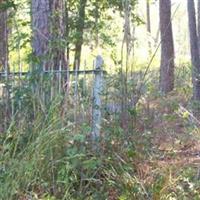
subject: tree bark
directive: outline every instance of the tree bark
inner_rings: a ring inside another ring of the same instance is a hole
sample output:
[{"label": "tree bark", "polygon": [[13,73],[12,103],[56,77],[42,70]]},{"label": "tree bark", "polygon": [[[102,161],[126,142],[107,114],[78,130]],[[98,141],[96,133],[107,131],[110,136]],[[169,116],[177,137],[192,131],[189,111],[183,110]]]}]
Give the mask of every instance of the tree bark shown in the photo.
[{"label": "tree bark", "polygon": [[44,67],[42,68],[47,69],[49,66],[49,60],[48,56],[49,52],[50,32],[49,27],[50,5],[50,4],[49,0],[32,0],[32,45],[34,60],[39,67]]},{"label": "tree bark", "polygon": [[173,90],[174,86],[174,51],[173,36],[171,18],[171,0],[160,0],[159,6],[160,14],[160,22],[161,42],[161,55],[160,74],[160,90],[163,94],[167,94],[169,92]]},{"label": "tree bark", "polygon": [[79,13],[76,25],[76,32],[77,36],[75,45],[75,49],[74,64],[74,69],[79,69],[80,67],[81,58],[81,54],[83,42],[83,36],[85,24],[85,10],[87,2],[87,0],[80,0],[79,7]]},{"label": "tree bark", "polygon": [[197,33],[196,17],[194,0],[189,0],[187,1],[188,13],[188,18],[190,37],[190,46],[191,54],[192,68],[192,72],[193,90],[193,100],[197,102],[200,102],[200,76],[199,78],[200,70],[200,61],[199,52],[199,48],[198,43],[199,45]]},{"label": "tree bark", "polygon": [[8,62],[8,37],[7,20],[7,11],[2,9],[1,11],[0,9],[0,70],[3,71],[9,71]]},{"label": "tree bark", "polygon": [[32,42],[33,54],[36,59],[39,66],[46,70],[53,69],[59,69],[60,65],[66,67],[65,56],[65,46],[63,42],[64,38],[64,17],[63,13],[64,5],[63,0],[32,0],[32,25],[33,35]]},{"label": "tree bark", "polygon": [[53,63],[53,69],[57,69],[58,70],[61,66],[62,70],[64,68],[66,69],[65,50],[65,26],[64,21],[65,23],[65,17],[64,13],[65,9],[65,5],[63,0],[51,0],[52,3],[50,4],[51,8],[51,45],[51,59]]}]

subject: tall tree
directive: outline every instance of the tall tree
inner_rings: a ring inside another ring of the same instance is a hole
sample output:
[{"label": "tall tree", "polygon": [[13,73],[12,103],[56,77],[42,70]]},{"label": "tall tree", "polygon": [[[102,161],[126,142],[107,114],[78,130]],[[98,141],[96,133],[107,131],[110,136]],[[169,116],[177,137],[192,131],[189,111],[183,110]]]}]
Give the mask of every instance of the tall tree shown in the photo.
[{"label": "tall tree", "polygon": [[58,69],[60,64],[65,65],[65,49],[63,44],[65,27],[64,26],[64,18],[63,13],[64,5],[63,0],[32,0],[32,23],[33,37],[32,41],[33,53],[34,57],[38,60],[40,66],[46,69],[51,69],[49,68]]},{"label": "tall tree", "polygon": [[[2,6],[0,9],[0,70],[8,70],[8,37],[7,20],[7,9]],[[6,3],[4,1],[0,1],[0,4]]]},{"label": "tall tree", "polygon": [[174,86],[174,51],[173,36],[171,18],[171,0],[160,0],[159,4],[160,18],[160,22],[161,42],[161,55],[160,74],[160,91],[164,94],[165,94],[173,90]]},{"label": "tall tree", "polygon": [[75,48],[74,65],[74,70],[76,67],[77,66],[79,70],[81,58],[81,54],[83,42],[83,36],[85,24],[85,12],[87,1],[88,0],[80,0],[79,5],[78,14],[78,18],[76,24],[76,37]]},{"label": "tall tree", "polygon": [[32,41],[33,55],[37,60],[38,64],[46,69],[47,67],[48,69],[48,58],[47,58],[49,51],[49,47],[50,35],[49,26],[50,6],[49,0],[32,0],[32,36],[33,34]]},{"label": "tall tree", "polygon": [[65,13],[66,6],[65,5],[64,0],[52,0],[50,5],[51,15],[51,20],[50,22],[51,26],[50,30],[51,36],[51,54],[50,52],[53,68],[55,69],[59,69],[60,65],[63,69],[64,66],[66,69],[65,50],[65,35],[66,28],[65,25],[65,21],[66,17],[64,13]]},{"label": "tall tree", "polygon": [[196,16],[194,0],[187,0],[188,15],[188,19],[190,36],[190,48],[191,52],[192,70],[193,89],[193,100],[197,102],[200,102],[200,76],[199,78],[200,72],[200,62],[198,40],[197,29],[196,20]]}]

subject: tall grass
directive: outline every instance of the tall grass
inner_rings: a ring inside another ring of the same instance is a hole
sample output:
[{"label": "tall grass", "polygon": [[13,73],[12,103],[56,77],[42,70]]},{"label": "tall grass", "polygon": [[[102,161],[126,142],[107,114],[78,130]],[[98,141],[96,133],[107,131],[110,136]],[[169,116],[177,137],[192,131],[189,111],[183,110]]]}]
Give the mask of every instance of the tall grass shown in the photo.
[{"label": "tall grass", "polygon": [[[12,97],[11,101],[15,108],[15,112],[10,118],[7,129],[0,135],[0,199],[10,200],[23,199],[83,199],[107,199],[113,192],[119,196],[123,191],[125,186],[126,178],[121,179],[120,176],[127,176],[134,181],[134,169],[128,161],[120,161],[119,157],[126,157],[126,153],[132,148],[132,144],[131,139],[129,145],[125,144],[123,131],[115,120],[109,126],[106,119],[102,132],[106,139],[101,141],[101,150],[100,154],[93,151],[90,141],[91,126],[88,111],[84,112],[86,108],[89,109],[88,101],[82,100],[78,103],[83,104],[77,111],[78,116],[84,115],[84,119],[80,123],[74,122],[73,104],[69,103],[74,94],[66,96],[61,93],[55,93],[53,98],[44,97],[41,93],[42,89],[39,87],[40,81],[47,81],[38,77],[34,78],[30,77],[29,79],[15,86],[12,91]],[[46,95],[49,95],[48,88],[51,89],[52,85],[47,82],[45,85]],[[115,126],[115,130],[112,134],[112,126]],[[119,166],[115,166],[118,162],[122,162]],[[83,105],[85,109],[80,109]],[[116,150],[116,154],[112,153]],[[127,170],[123,169],[127,166]],[[88,95],[84,98],[89,98]]]},{"label": "tall grass", "polygon": [[[148,131],[138,131],[137,128],[138,117],[144,113],[137,108],[133,114],[130,113],[132,120],[127,133],[120,125],[119,115],[111,116],[104,116],[102,130],[102,136],[100,153],[94,152],[90,144],[90,138],[91,128],[89,111],[90,107],[88,100],[90,97],[85,93],[85,100],[81,95],[79,103],[80,107],[77,111],[77,116],[85,116],[77,123],[74,122],[74,111],[72,102],[74,94],[73,93],[66,96],[61,93],[55,94],[54,98],[48,98],[49,93],[47,90],[45,99],[40,97],[41,88],[37,87],[36,82],[29,79],[27,83],[18,87],[17,84],[13,91],[12,101],[15,108],[15,113],[10,119],[8,128],[0,136],[0,199],[5,200],[22,200],[26,199],[43,200],[102,200],[106,199],[111,200],[128,200],[165,199],[171,197],[184,199],[189,193],[198,199],[197,190],[197,186],[193,184],[193,188],[184,189],[184,183],[192,184],[194,172],[188,171],[181,171],[174,175],[171,173],[172,167],[165,170],[157,168],[149,171],[147,160],[153,156],[155,149],[152,149],[151,138],[154,136]],[[147,92],[146,94],[151,95],[155,93],[157,85],[152,81],[146,84],[144,88]],[[119,91],[118,78],[113,77],[113,83],[109,83],[113,91]],[[185,172],[190,173],[190,180],[185,178],[189,175]],[[51,88],[51,84],[48,83],[46,89]],[[39,85],[41,79],[37,79]],[[113,99],[115,93],[111,93]],[[144,115],[145,119],[149,116]]]}]

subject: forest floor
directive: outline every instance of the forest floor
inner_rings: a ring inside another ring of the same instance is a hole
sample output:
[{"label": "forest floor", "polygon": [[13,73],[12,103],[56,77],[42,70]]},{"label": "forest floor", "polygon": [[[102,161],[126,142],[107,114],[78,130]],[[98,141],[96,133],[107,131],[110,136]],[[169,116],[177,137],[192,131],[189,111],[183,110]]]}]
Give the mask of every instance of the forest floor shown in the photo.
[{"label": "forest floor", "polygon": [[187,103],[188,101],[187,96],[178,94],[177,95],[176,91],[165,97],[146,100],[141,105],[144,111],[143,116],[147,116],[149,119],[148,125],[149,126],[145,127],[145,120],[141,119],[139,130],[142,130],[148,133],[149,132],[153,137],[150,138],[151,142],[151,149],[153,153],[151,155],[148,159],[138,164],[138,176],[143,180],[145,184],[151,184],[153,181],[153,175],[155,171],[169,171],[171,177],[179,171],[186,168],[190,167],[195,168],[196,172],[196,178],[199,179],[200,177],[199,168],[200,170],[200,131],[198,125],[189,116],[189,112],[185,111],[179,111],[183,108],[187,107]]}]

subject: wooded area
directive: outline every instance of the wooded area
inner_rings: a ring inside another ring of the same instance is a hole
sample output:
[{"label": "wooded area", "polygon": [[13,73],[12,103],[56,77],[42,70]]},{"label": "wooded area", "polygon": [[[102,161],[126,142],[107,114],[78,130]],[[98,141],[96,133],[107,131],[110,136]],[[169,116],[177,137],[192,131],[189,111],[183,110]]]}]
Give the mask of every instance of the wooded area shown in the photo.
[{"label": "wooded area", "polygon": [[12,0],[0,0],[0,200],[163,200],[195,200],[200,199],[200,0]]}]

